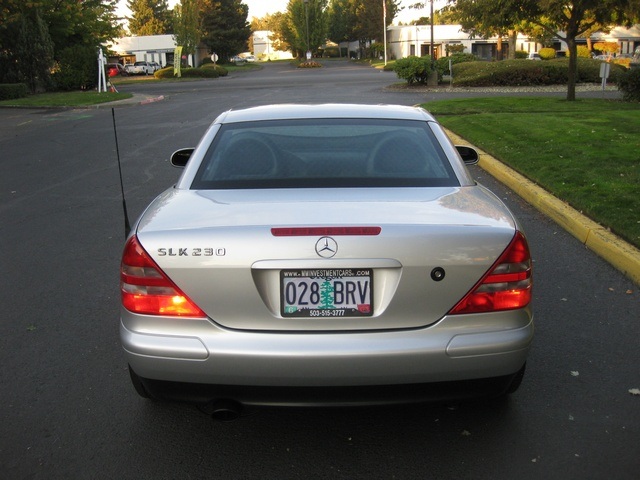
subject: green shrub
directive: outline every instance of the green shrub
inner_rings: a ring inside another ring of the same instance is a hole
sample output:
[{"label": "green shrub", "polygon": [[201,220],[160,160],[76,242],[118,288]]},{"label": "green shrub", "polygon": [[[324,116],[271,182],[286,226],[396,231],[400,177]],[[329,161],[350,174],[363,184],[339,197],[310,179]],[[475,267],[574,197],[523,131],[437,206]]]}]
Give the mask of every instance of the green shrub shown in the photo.
[{"label": "green shrub", "polygon": [[[534,62],[523,60],[509,60],[497,62],[468,62],[455,65],[453,78],[454,86],[536,86],[566,84],[568,80],[568,58],[557,58],[543,62]],[[601,83],[599,75],[601,62],[592,59],[578,58],[577,83]],[[618,79],[625,69],[618,65],[612,65],[609,80],[617,84]]]},{"label": "green shrub", "polygon": [[204,69],[214,69],[220,77],[224,77],[228,75],[228,70],[222,66],[218,64],[208,63],[210,64],[204,64],[199,68]]},{"label": "green shrub", "polygon": [[439,58],[436,62],[436,68],[438,71],[438,75],[439,79],[442,79],[443,75],[449,72],[449,60],[454,65],[467,62],[474,62],[478,61],[478,57],[475,55],[467,53],[456,53],[447,57],[443,57]]},{"label": "green shrub", "polygon": [[91,88],[97,85],[98,77],[98,69],[95,48],[91,46],[76,45],[63,49],[58,55],[58,60],[56,68],[52,76],[53,82],[58,89],[65,90],[74,90]]},{"label": "green shrub", "polygon": [[26,84],[22,83],[15,83],[13,84],[0,84],[0,101],[5,100],[21,98],[28,96],[28,88]]},{"label": "green shrub", "polygon": [[406,80],[409,85],[413,84],[413,83],[426,84],[431,70],[431,57],[429,56],[420,57],[414,56],[409,56],[395,61],[394,70],[399,78]]},{"label": "green shrub", "polygon": [[556,57],[556,52],[554,48],[549,48],[548,47],[540,49],[539,54],[543,61],[544,60],[548,60],[552,59]]},{"label": "green shrub", "polygon": [[218,72],[213,67],[213,69],[205,67],[203,68],[195,68],[189,67],[181,68],[181,76],[185,78],[218,78],[219,76]]},{"label": "green shrub", "polygon": [[464,44],[448,44],[445,46],[445,50],[448,55],[451,55],[460,53],[464,53],[465,48]]},{"label": "green shrub", "polygon": [[[583,45],[579,45],[578,47],[577,45],[577,57],[580,58],[591,58],[591,53],[588,48],[588,47]],[[566,56],[570,56],[570,52],[568,49],[566,52]]]},{"label": "green shrub", "polygon": [[370,50],[370,56],[373,58],[380,58],[384,57],[384,44],[380,43],[375,43],[371,45]]},{"label": "green shrub", "polygon": [[618,86],[623,94],[623,100],[629,102],[640,102],[640,68],[633,68],[621,74],[618,80]]},{"label": "green shrub", "polygon": [[622,58],[618,57],[613,59],[613,63],[623,66],[626,68],[630,68],[630,63],[631,65],[632,59],[630,58]]},{"label": "green shrub", "polygon": [[528,53],[525,51],[521,50],[517,50],[515,53],[515,59],[527,59],[528,57]]},{"label": "green shrub", "polygon": [[154,73],[154,77],[160,79],[169,78],[173,78],[173,66],[169,66],[155,71]]},{"label": "green shrub", "polygon": [[340,56],[340,51],[338,47],[329,46],[324,49],[323,56],[326,57],[332,58],[336,58]]},{"label": "green shrub", "polygon": [[[181,78],[217,78],[220,76],[225,76],[229,73],[225,68],[218,65],[210,64],[206,64],[199,68],[185,67],[181,68]],[[155,78],[161,79],[174,78],[174,70],[172,66],[159,70],[154,73]]]}]

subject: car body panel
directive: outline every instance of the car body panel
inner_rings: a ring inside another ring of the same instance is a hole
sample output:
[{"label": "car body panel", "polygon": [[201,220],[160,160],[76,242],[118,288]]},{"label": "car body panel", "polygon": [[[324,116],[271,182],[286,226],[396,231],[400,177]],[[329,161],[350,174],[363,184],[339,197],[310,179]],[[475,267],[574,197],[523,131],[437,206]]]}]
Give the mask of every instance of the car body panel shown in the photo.
[{"label": "car body panel", "polygon": [[121,338],[132,368],[144,378],[172,381],[221,385],[276,386],[306,386],[393,385],[489,378],[512,374],[518,371],[524,363],[533,337],[533,325],[529,311],[500,312],[489,321],[485,316],[472,315],[456,317],[448,316],[433,326],[419,329],[406,329],[377,332],[329,332],[318,336],[309,333],[243,332],[226,329],[202,319],[165,319],[162,325],[146,317],[123,312]]},{"label": "car body panel", "polygon": [[[336,199],[337,192],[312,189],[301,193],[297,190],[180,191],[171,189],[153,204],[138,226],[138,237],[154,260],[175,283],[218,324],[231,328],[257,330],[330,330],[405,328],[427,325],[440,319],[478,281],[513,238],[515,225],[510,213],[485,190],[477,187],[442,189],[384,189],[340,190],[341,202]],[[328,318],[300,327],[300,320],[284,319],[280,314],[278,275],[283,268],[359,268],[374,268],[374,318]],[[317,237],[273,237],[270,228],[288,226],[305,218],[315,221],[307,225],[343,225],[357,218],[357,225],[372,225],[383,227],[380,235],[373,237],[351,236],[335,237],[340,249],[334,258],[321,260],[315,250]],[[434,282],[429,275],[437,267],[445,269],[446,277],[442,282]],[[380,259],[395,261],[395,266],[380,265]],[[397,249],[398,239],[404,239],[402,250]],[[407,302],[416,308],[406,309]],[[205,256],[208,248],[213,255]]]},{"label": "car body panel", "polygon": [[[454,307],[482,282],[520,234],[521,227],[506,206],[489,191],[474,182],[454,146],[434,118],[422,109],[396,106],[324,105],[309,106],[279,105],[223,113],[212,123],[191,155],[178,182],[154,199],[131,230],[150,262],[200,310],[202,318],[141,314],[121,308],[120,335],[133,376],[184,394],[189,384],[212,387],[214,396],[242,395],[242,401],[262,402],[231,391],[227,387],[285,389],[277,401],[263,399],[262,403],[298,404],[289,394],[289,388],[340,388],[415,385],[507,378],[522,372],[533,337],[533,316],[530,306],[453,315]],[[317,142],[307,134],[298,141],[293,130],[310,127],[318,119],[313,135],[336,135],[342,122],[393,125],[397,122],[419,122],[419,131],[440,147],[437,154],[451,164],[447,179],[434,187],[428,178],[406,176],[398,185],[383,186],[387,177],[373,178],[375,186],[339,186],[341,174],[320,179],[321,186],[296,187],[287,188],[261,187],[260,179],[233,181],[228,188],[194,188],[223,147],[223,135],[236,135],[234,128],[274,127],[273,133],[281,143],[276,158],[293,157],[306,165],[352,156],[355,150],[367,148],[368,136],[350,137],[348,131],[339,149],[330,147],[332,136]],[[284,276],[289,270],[336,272],[352,270],[368,272],[371,296],[363,315],[304,317],[285,310]],[[320,255],[322,243],[330,241],[332,249],[327,259]],[[282,120],[294,122],[295,128],[277,130]],[[377,400],[393,402],[395,397],[386,394]],[[315,397],[306,402],[323,403]]]}]

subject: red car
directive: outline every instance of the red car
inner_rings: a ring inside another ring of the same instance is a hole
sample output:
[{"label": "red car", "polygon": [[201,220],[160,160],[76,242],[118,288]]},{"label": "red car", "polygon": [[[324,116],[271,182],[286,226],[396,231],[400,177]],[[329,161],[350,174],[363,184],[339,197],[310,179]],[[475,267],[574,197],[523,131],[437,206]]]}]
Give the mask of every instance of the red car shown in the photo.
[{"label": "red car", "polygon": [[123,65],[118,63],[111,63],[105,65],[105,72],[108,77],[123,76],[127,76],[128,74],[125,69]]}]

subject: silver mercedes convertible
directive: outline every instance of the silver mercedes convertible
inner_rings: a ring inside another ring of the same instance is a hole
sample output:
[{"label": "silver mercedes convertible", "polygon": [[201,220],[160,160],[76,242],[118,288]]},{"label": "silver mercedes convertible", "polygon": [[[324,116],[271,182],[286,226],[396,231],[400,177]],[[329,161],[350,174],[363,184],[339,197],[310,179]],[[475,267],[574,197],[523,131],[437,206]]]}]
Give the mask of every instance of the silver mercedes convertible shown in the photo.
[{"label": "silver mercedes convertible", "polygon": [[532,264],[527,241],[517,220],[498,198],[473,180],[465,165],[478,162],[478,153],[470,147],[454,146],[434,118],[422,108],[378,105],[273,105],[221,113],[195,148],[179,150],[170,157],[173,165],[184,169],[177,183],[157,197],[136,222],[125,245],[121,266],[121,338],[135,391],[145,397],[195,402],[213,414],[236,415],[244,405],[302,406],[379,404],[451,400],[512,394],[521,383],[534,329],[531,307]]}]

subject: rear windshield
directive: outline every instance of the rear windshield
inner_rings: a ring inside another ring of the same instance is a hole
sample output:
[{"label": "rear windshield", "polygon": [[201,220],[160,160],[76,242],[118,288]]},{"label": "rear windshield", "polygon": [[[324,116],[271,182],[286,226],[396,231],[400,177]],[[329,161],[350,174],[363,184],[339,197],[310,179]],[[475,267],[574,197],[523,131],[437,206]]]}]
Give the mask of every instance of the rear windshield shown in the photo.
[{"label": "rear windshield", "polygon": [[352,119],[300,120],[248,122],[222,125],[200,166],[191,187],[197,189],[297,188],[426,186],[459,186],[459,182],[447,158],[426,122],[414,121]]}]

